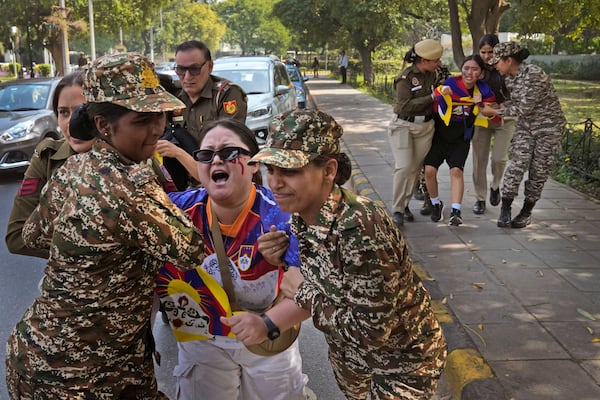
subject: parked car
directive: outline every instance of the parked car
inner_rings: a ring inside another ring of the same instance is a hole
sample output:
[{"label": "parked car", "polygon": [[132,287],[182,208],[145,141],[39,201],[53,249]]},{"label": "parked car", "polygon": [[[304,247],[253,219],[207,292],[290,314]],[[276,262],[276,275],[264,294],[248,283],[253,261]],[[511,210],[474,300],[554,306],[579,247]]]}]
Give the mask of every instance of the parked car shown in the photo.
[{"label": "parked car", "polygon": [[169,61],[167,62],[162,62],[155,65],[155,72],[158,74],[165,74],[171,76],[172,80],[178,82],[179,78],[175,71],[175,62]]},{"label": "parked car", "polygon": [[287,70],[289,76],[296,88],[297,102],[298,108],[302,109],[306,108],[309,98],[309,92],[305,82],[310,79],[307,76],[303,76],[298,67],[292,64],[286,63],[285,66]]},{"label": "parked car", "polygon": [[298,108],[295,86],[290,79],[283,63],[276,56],[247,56],[245,57],[225,57],[214,60],[213,74],[227,79],[240,85],[248,96],[248,109],[246,121],[246,125],[255,132],[259,144],[264,144],[268,133],[268,126],[272,117],[280,113]]},{"label": "parked car", "polygon": [[29,161],[38,143],[46,137],[58,138],[62,137],[58,125],[56,117],[52,110],[52,99],[54,91],[61,78],[41,78],[33,79],[8,81],[0,84],[0,170],[13,170],[29,166]]}]

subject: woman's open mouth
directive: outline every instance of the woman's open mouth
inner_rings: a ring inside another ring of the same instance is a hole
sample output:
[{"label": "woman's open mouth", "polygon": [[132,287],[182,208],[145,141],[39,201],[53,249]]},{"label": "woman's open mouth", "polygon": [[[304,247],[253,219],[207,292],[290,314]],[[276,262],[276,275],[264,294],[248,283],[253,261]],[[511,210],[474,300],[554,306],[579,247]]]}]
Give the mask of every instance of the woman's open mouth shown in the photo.
[{"label": "woman's open mouth", "polygon": [[217,171],[211,174],[211,180],[216,183],[223,183],[227,181],[229,177],[229,174],[223,171]]}]

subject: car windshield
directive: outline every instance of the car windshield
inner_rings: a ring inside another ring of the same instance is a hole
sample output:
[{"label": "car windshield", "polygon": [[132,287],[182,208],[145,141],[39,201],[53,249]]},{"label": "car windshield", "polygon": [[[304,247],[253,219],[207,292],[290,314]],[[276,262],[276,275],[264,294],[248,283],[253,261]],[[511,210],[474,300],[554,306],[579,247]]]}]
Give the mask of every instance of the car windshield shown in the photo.
[{"label": "car windshield", "polygon": [[271,90],[269,86],[268,71],[262,70],[216,70],[212,72],[216,75],[225,78],[240,85],[247,94],[258,94],[269,93]]},{"label": "car windshield", "polygon": [[50,85],[30,84],[26,84],[22,85],[5,85],[0,87],[0,110],[7,111],[21,111],[38,110],[46,108],[47,102],[51,88]]},{"label": "car windshield", "polygon": [[289,76],[291,80],[295,82],[299,82],[302,81],[302,80],[299,73],[298,74],[298,70],[294,68],[288,68],[287,71]]}]

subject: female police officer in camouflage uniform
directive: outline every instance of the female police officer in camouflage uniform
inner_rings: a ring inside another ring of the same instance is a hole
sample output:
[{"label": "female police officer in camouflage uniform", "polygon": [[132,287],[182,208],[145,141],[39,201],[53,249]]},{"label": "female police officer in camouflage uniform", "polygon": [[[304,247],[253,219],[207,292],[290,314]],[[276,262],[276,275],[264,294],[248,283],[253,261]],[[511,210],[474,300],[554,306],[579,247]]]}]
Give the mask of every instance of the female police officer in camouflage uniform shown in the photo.
[{"label": "female police officer in camouflage uniform", "polygon": [[82,90],[82,72],[77,71],[62,78],[55,89],[52,102],[54,112],[58,121],[59,129],[65,138],[59,139],[47,138],[38,144],[25,174],[19,190],[15,198],[7,227],[6,240],[7,247],[11,253],[48,258],[48,249],[33,249],[24,245],[21,233],[24,223],[38,204],[41,191],[53,172],[65,162],[67,158],[74,154],[87,151],[92,147],[92,140],[80,140],[69,136],[69,124],[71,113],[81,105],[84,101]]},{"label": "female police officer in camouflage uniform", "polygon": [[446,344],[440,325],[433,313],[428,293],[413,270],[407,246],[400,232],[384,209],[364,198],[357,196],[340,186],[349,178],[351,169],[350,160],[340,150],[341,128],[332,117],[320,111],[298,110],[276,116],[272,121],[266,147],[249,161],[266,163],[268,182],[281,209],[292,213],[291,226],[300,243],[301,274],[297,268],[291,268],[286,272],[281,287],[286,296],[293,298],[299,306],[311,312],[314,325],[324,333],[329,346],[329,358],[340,389],[350,399],[365,399],[369,394],[371,399],[428,399],[433,395],[446,357]]},{"label": "female police officer in camouflage uniform", "polygon": [[[494,48],[494,57],[490,62],[506,79],[506,83],[511,93],[511,100],[508,106],[502,109],[504,116],[516,116],[518,119],[515,133],[510,146],[510,159],[503,178],[502,195],[502,209],[497,223],[499,227],[523,228],[530,224],[532,209],[541,196],[543,187],[555,164],[560,151],[562,135],[566,122],[560,103],[549,77],[539,66],[522,63],[529,55],[529,51],[515,42],[498,43]],[[528,179],[525,183],[524,192],[525,197],[522,210],[515,218],[511,220],[511,205],[526,171],[528,172]],[[488,111],[497,115],[499,111],[487,105]]]},{"label": "female police officer in camouflage uniform", "polygon": [[393,118],[388,128],[389,141],[395,162],[393,182],[393,221],[398,226],[402,226],[405,221],[413,221],[414,217],[408,206],[411,197],[414,191],[417,176],[422,167],[424,158],[430,148],[434,131],[432,90],[438,83],[438,75],[436,71],[441,65],[440,60],[443,50],[441,45],[437,40],[427,39],[417,43],[405,56],[404,60],[413,64],[405,70],[394,80],[394,87],[396,94]]},{"label": "female police officer in camouflage uniform", "polygon": [[7,386],[11,399],[148,399],[165,398],[157,389],[152,360],[153,348],[150,319],[155,274],[165,260],[189,269],[203,259],[203,238],[186,215],[168,200],[147,160],[152,156],[165,124],[165,111],[183,108],[183,104],[160,86],[151,62],[140,54],[128,53],[98,58],[85,73],[83,88],[87,106],[76,113],[69,126],[72,136],[82,139],[98,136],[90,151],[70,157],[64,165],[55,171],[42,193],[41,202],[23,226],[23,239],[27,246],[49,249],[49,257],[40,295],[28,309],[9,337],[7,348]]}]

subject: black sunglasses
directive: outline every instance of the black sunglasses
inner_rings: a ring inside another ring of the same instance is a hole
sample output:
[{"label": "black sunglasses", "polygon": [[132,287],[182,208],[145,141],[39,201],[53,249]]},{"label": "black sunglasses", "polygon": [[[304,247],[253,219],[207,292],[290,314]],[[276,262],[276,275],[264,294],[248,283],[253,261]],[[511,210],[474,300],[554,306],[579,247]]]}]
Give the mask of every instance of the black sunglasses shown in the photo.
[{"label": "black sunglasses", "polygon": [[178,65],[174,67],[175,71],[178,76],[185,76],[186,72],[189,72],[191,76],[196,76],[200,74],[204,65],[209,61],[207,60],[200,64],[201,65],[196,64],[189,66],[180,66]]},{"label": "black sunglasses", "polygon": [[197,161],[208,164],[212,163],[216,154],[223,161],[233,161],[241,155],[251,155],[250,151],[243,148],[237,147],[226,147],[219,150],[213,150],[205,149],[197,150],[192,153],[194,159]]}]

